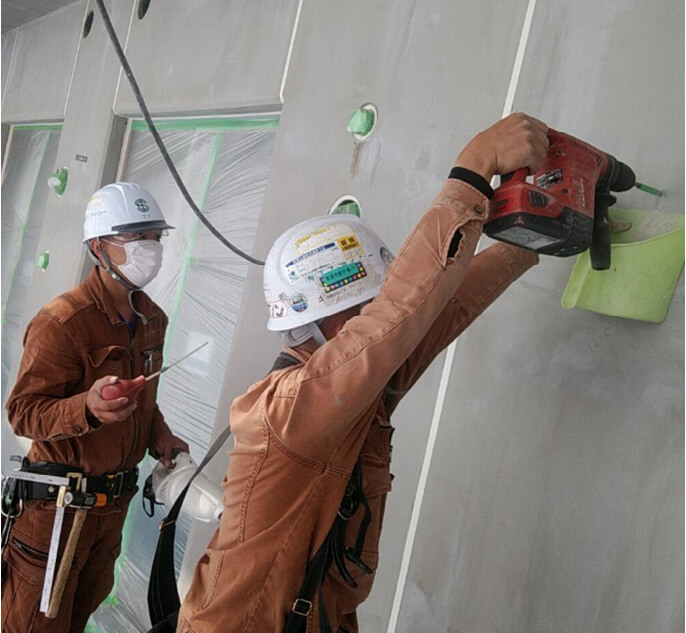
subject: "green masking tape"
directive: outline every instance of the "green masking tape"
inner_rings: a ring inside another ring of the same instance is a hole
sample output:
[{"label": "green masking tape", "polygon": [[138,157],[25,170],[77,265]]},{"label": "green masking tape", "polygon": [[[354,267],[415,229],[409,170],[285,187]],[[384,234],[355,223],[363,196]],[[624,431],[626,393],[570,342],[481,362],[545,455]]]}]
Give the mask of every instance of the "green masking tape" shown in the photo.
[{"label": "green masking tape", "polygon": [[[279,121],[279,116],[264,116],[266,117],[244,118],[210,118],[166,120],[154,121],[155,127],[158,131],[179,131],[195,129],[235,130],[268,129],[278,127]],[[131,125],[131,131],[148,131],[148,124],[142,120],[134,120]]]}]

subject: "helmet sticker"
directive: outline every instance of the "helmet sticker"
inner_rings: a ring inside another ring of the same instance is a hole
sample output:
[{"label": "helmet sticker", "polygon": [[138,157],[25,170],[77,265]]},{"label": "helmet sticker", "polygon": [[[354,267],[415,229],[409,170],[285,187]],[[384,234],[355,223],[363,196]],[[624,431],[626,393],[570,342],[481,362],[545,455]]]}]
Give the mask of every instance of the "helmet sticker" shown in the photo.
[{"label": "helmet sticker", "polygon": [[349,224],[339,223],[318,230],[301,237],[294,244],[295,251],[301,254],[310,252],[320,246],[341,241],[345,238],[347,240],[351,239],[355,242],[354,246],[359,246],[359,242],[356,237],[352,228]]},{"label": "helmet sticker", "polygon": [[150,211],[150,207],[148,203],[145,199],[141,198],[137,198],[134,203],[139,212],[144,213],[146,213]]},{"label": "helmet sticker", "polygon": [[383,262],[388,266],[390,266],[394,259],[393,255],[386,247],[382,246],[380,249],[380,256]]},{"label": "helmet sticker", "polygon": [[334,243],[327,243],[303,254],[297,257],[285,265],[287,277],[292,284],[302,277],[306,277],[316,270],[326,267],[332,267],[337,264],[337,260]]},{"label": "helmet sticker", "polygon": [[393,260],[393,254],[373,231],[354,216],[322,216],[296,225],[281,235],[270,251],[264,274],[264,294],[270,313],[269,330],[282,331],[303,325],[370,300],[377,295],[383,283],[389,263]]},{"label": "helmet sticker", "polygon": [[277,301],[269,304],[269,311],[270,317],[275,319],[282,318],[286,316],[288,312],[288,308],[284,301]]},{"label": "helmet sticker", "polygon": [[[312,232],[298,239],[294,244],[294,250],[299,255],[284,265],[286,276],[290,283],[294,284],[302,278],[321,278],[322,274],[338,269],[346,261],[354,265],[356,260],[365,257],[364,250],[358,238],[350,225],[341,223]],[[348,280],[340,285],[356,280],[350,274],[342,277],[351,276]]]},{"label": "helmet sticker", "polygon": [[327,293],[354,282],[367,276],[366,270],[362,264],[358,262],[344,265],[324,273],[320,278],[322,285]]},{"label": "helmet sticker", "polygon": [[289,300],[294,311],[300,313],[305,311],[308,307],[308,303],[306,297],[302,293],[298,293],[291,296]]},{"label": "helmet sticker", "polygon": [[361,253],[361,247],[360,243],[354,233],[353,234],[340,238],[337,241],[340,248],[346,255],[353,250],[360,249],[360,255]]}]

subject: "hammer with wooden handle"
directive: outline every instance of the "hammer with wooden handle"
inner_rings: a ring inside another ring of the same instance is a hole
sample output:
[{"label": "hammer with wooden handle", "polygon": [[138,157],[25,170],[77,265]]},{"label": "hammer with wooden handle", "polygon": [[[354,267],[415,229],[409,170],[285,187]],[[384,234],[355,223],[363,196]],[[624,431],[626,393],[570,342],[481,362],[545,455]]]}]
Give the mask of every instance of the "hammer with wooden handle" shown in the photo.
[{"label": "hammer with wooden handle", "polygon": [[77,508],[61,560],[53,588],[47,612],[44,614],[48,618],[53,619],[57,617],[62,598],[80,535],[86,516],[87,510],[92,507],[106,505],[107,497],[102,494],[95,494],[76,492],[68,492],[65,496],[66,504]]}]

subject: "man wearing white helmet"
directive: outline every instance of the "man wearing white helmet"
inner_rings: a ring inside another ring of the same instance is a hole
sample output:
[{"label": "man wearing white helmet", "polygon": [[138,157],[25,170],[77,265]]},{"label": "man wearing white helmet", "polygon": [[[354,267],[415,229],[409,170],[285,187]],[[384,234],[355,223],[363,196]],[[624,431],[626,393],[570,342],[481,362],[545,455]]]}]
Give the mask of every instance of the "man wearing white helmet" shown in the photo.
[{"label": "man wearing white helmet", "polygon": [[[8,418],[16,434],[33,440],[23,468],[41,474],[82,473],[81,492],[104,494],[105,504],[88,510],[56,620],[46,618],[39,608],[56,505],[56,489],[45,485],[24,486],[19,497],[24,509],[14,524],[2,558],[8,574],[3,574],[2,627],[6,633],[47,632],[82,633],[89,617],[112,588],[114,565],[121,543],[121,532],[129,503],[136,491],[137,465],[148,451],[169,466],[174,449],[189,450],[185,442],[172,434],[156,404],[157,379],[153,379],[136,398],[102,399],[103,387],[161,369],[167,316],[141,289],[158,273],[162,259],[161,238],[169,228],[153,195],[135,183],[114,183],[101,188],[89,199],[85,216],[83,240],[96,264],[85,281],[44,306],[29,324],[25,335],[23,356],[16,384],[7,402]],[[62,530],[60,553],[64,547],[74,515],[73,509],[67,509]]]},{"label": "man wearing white helmet", "polygon": [[369,595],[378,561],[378,547],[386,497],[390,490],[391,412],[436,356],[494,301],[511,283],[538,261],[537,255],[500,242],[473,257],[489,207],[490,177],[525,167],[536,171],[548,145],[546,125],[519,113],[497,123],[475,137],[460,154],[441,192],[394,259],[382,241],[361,220],[344,214],[317,218],[298,224],[278,238],[268,256],[264,274],[265,295],[269,306],[269,329],[280,332],[287,347],[270,374],[233,402],[230,420],[235,440],[226,480],[222,520],[196,570],[179,616],[178,633],[217,633],[227,631],[247,633],[358,632],[356,609]]}]

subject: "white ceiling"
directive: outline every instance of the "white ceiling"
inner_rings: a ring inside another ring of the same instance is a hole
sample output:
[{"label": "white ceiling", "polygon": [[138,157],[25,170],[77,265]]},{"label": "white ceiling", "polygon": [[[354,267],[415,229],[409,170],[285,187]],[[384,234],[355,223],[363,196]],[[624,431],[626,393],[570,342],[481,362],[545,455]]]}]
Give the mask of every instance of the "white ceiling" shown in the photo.
[{"label": "white ceiling", "polygon": [[2,33],[12,30],[45,15],[53,12],[74,2],[74,0],[2,0],[1,7],[1,29]]}]

